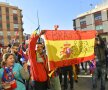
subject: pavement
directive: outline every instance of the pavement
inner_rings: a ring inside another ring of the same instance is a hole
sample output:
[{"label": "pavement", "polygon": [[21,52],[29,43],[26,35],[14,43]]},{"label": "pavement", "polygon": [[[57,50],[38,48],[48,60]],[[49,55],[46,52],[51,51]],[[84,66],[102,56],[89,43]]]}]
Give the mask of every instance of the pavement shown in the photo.
[{"label": "pavement", "polygon": [[[79,75],[78,82],[79,83],[74,82],[74,89],[72,90],[93,90],[92,87],[92,79],[91,75]],[[101,80],[98,80],[97,85],[97,89],[94,90],[100,90],[100,84],[101,86],[100,81]],[[108,81],[106,81],[106,90],[108,90]],[[66,90],[71,90],[69,86],[69,83],[68,85],[68,89]],[[62,90],[63,90],[63,86],[62,85]]]},{"label": "pavement", "polygon": [[[73,90],[93,90],[92,87],[92,76],[88,73],[85,74],[85,73],[82,69],[79,76],[78,74],[78,83],[74,82],[74,89]],[[101,90],[100,87],[101,83],[100,80],[98,80],[97,85],[97,89],[94,90]],[[105,90],[108,90],[108,79],[106,82],[106,86],[105,84],[106,88]],[[66,90],[71,90],[70,88],[69,81],[68,82],[68,89]],[[62,89],[63,90],[63,85],[61,85]],[[62,79],[62,81],[63,81],[63,80]]]}]

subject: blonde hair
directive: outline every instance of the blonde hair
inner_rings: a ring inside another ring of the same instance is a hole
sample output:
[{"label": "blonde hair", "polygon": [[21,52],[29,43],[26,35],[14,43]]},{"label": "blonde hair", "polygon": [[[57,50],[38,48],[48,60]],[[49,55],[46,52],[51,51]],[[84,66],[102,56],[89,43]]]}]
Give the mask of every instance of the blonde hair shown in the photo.
[{"label": "blonde hair", "polygon": [[14,55],[13,56],[15,55],[12,53],[6,53],[4,54],[3,55],[1,65],[2,67],[6,65],[6,62],[10,55]]}]

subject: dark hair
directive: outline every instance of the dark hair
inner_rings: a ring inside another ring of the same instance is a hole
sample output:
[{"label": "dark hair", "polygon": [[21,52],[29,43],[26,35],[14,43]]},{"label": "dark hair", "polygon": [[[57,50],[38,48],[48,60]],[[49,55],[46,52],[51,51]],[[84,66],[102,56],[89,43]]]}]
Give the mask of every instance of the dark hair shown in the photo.
[{"label": "dark hair", "polygon": [[94,39],[97,41],[99,41],[99,38],[97,37]]},{"label": "dark hair", "polygon": [[15,46],[19,47],[19,43],[15,43],[11,46],[13,47]]},{"label": "dark hair", "polygon": [[96,35],[98,36],[94,39],[97,40],[101,41],[100,42],[100,46],[104,48],[105,46],[105,42],[101,36],[100,35]]},{"label": "dark hair", "polygon": [[9,45],[7,46],[11,48],[12,45],[11,44],[7,44]]},{"label": "dark hair", "polygon": [[11,55],[15,56],[14,55],[13,53],[6,53],[4,54],[3,55],[1,65],[2,67],[6,65],[6,62],[9,56]]}]

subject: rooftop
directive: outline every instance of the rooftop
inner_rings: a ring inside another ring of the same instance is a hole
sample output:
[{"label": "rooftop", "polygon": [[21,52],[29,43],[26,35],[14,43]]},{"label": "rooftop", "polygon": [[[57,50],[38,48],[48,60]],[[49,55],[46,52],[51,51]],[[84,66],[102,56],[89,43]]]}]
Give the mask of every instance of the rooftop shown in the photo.
[{"label": "rooftop", "polygon": [[4,2],[0,2],[0,5],[4,5],[2,6],[7,5],[8,7],[12,7],[17,8],[19,7],[11,5],[8,3]]},{"label": "rooftop", "polygon": [[101,4],[95,6],[95,8],[88,11],[77,16],[77,18],[90,14],[95,13],[95,12],[103,10],[104,12],[107,8],[108,10],[108,0],[104,0],[106,1]]}]

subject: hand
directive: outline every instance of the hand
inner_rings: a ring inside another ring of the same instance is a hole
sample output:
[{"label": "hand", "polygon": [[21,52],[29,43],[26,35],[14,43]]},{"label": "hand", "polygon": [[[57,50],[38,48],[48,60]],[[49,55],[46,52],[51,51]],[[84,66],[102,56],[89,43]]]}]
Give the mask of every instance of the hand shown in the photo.
[{"label": "hand", "polygon": [[2,83],[2,87],[5,89],[7,89],[11,87],[11,84],[8,82],[4,82],[6,83]]},{"label": "hand", "polygon": [[28,71],[28,65],[26,61],[23,65],[24,70],[27,71]]},{"label": "hand", "polygon": [[42,35],[47,31],[43,30],[42,30],[40,34],[41,35]]}]

